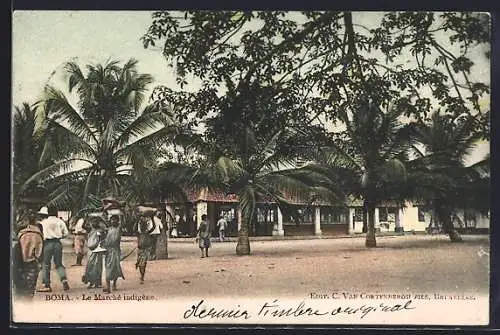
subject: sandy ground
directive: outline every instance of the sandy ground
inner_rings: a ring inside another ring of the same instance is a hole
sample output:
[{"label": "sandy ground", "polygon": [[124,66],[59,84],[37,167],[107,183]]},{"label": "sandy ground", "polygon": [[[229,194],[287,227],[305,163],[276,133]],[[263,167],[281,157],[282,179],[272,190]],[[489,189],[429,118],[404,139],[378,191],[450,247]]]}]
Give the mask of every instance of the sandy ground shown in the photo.
[{"label": "sandy ground", "polygon": [[[252,241],[252,256],[235,256],[235,242],[213,242],[209,258],[201,259],[196,243],[169,243],[169,260],[148,261],[145,285],[139,285],[139,275],[135,267],[135,252],[121,263],[126,280],[119,280],[117,293],[155,295],[158,299],[179,297],[200,296],[226,297],[230,296],[251,297],[278,295],[282,297],[306,296],[313,292],[330,293],[334,291],[404,293],[454,293],[487,294],[489,290],[489,238],[485,236],[464,236],[465,243],[450,243],[445,236],[409,235],[403,236],[378,238],[378,247],[374,249],[364,248],[364,237],[353,238],[309,240]],[[100,289],[89,289],[80,281],[85,267],[72,267],[75,258],[70,245],[65,245],[64,258],[72,294],[91,293],[101,293]],[[57,274],[53,270],[51,275],[54,293],[63,293]],[[128,254],[136,245],[132,242],[122,242],[122,255]],[[37,293],[34,300],[44,300],[45,293]]]}]

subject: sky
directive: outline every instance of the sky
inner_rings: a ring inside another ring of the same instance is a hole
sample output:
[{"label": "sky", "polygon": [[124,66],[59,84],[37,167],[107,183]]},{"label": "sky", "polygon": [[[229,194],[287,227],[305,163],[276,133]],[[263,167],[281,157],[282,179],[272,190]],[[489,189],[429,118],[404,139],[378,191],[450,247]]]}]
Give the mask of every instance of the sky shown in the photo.
[{"label": "sky", "polygon": [[[155,82],[151,89],[156,85],[164,85],[171,88],[177,87],[172,69],[168,67],[159,47],[144,49],[140,38],[147,30],[152,21],[151,12],[145,11],[16,11],[13,15],[12,100],[14,106],[26,102],[33,103],[39,99],[44,86],[49,83],[59,88],[67,86],[63,76],[62,65],[68,61],[75,61],[81,65],[92,63],[102,63],[109,59],[117,59],[125,61],[131,58],[137,59],[139,72],[153,75]],[[490,63],[479,53],[473,58],[477,63],[474,75],[489,83]],[[380,14],[372,13],[365,15],[356,15],[365,24],[371,25]],[[489,151],[489,143],[481,143],[478,151],[479,157]],[[478,158],[474,155],[472,162]]]},{"label": "sky", "polygon": [[[156,84],[161,84],[169,86],[175,85],[175,80],[160,50],[144,49],[140,38],[146,31],[152,21],[150,12],[114,12],[66,11],[15,11],[13,18],[13,93],[12,100],[14,105],[18,105],[24,101],[35,102],[49,79],[51,84],[62,84],[62,65],[68,61],[76,61],[80,65],[90,63],[101,63],[111,58],[125,61],[131,58],[139,59],[138,68],[139,72],[152,74]],[[57,70],[55,75],[51,77],[53,70]]]}]

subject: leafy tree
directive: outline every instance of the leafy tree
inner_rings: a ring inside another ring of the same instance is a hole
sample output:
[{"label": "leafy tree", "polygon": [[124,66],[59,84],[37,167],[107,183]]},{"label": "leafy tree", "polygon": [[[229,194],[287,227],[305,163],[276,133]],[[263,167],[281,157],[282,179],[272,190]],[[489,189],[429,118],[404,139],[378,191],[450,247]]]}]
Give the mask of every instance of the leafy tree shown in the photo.
[{"label": "leafy tree", "polygon": [[442,225],[444,232],[450,236],[451,241],[461,241],[461,237],[454,227],[452,220],[452,214],[456,208],[466,208],[485,213],[489,211],[489,156],[470,166],[465,166],[465,161],[474,149],[476,141],[480,139],[480,135],[474,132],[474,125],[471,119],[463,118],[454,118],[435,112],[431,116],[432,123],[418,123],[413,128],[414,136],[422,146],[414,146],[414,151],[417,156],[410,164],[414,193],[430,205],[437,220]]},{"label": "leafy tree", "polygon": [[339,185],[344,192],[355,198],[363,199],[367,220],[366,247],[376,247],[375,228],[375,208],[387,201],[396,201],[401,207],[405,199],[405,193],[407,178],[406,164],[408,151],[412,144],[412,140],[408,126],[402,123],[400,119],[402,111],[393,107],[385,112],[368,100],[345,119],[343,119],[345,130],[334,134],[336,141],[328,147],[320,148],[319,155],[316,159],[320,165],[314,167],[317,171],[328,175],[335,185]]},{"label": "leafy tree", "polygon": [[385,106],[389,103],[404,106],[407,115],[418,119],[427,118],[436,103],[441,105],[444,112],[457,116],[462,114],[476,120],[477,131],[489,138],[489,111],[480,109],[479,99],[489,93],[488,82],[475,76],[474,62],[470,59],[471,51],[482,48],[489,58],[490,29],[489,18],[486,14],[453,12],[436,13],[430,12],[394,12],[379,14],[310,11],[304,12],[189,11],[184,13],[154,12],[152,24],[142,39],[145,47],[163,42],[163,53],[176,72],[180,87],[195,83],[202,87],[190,93],[167,95],[181,103],[179,108],[200,119],[209,113],[219,113],[218,97],[235,86],[237,92],[243,92],[255,82],[264,87],[274,87],[279,94],[274,96],[288,102],[288,117],[309,120],[319,114],[333,121],[356,105],[356,97],[368,94],[378,105]]},{"label": "leafy tree", "polygon": [[[16,106],[14,111],[13,122],[13,173],[12,177],[13,183],[13,194],[14,208],[18,208],[21,203],[30,201],[31,197],[33,202],[43,197],[47,190],[36,183],[29,183],[23,186],[30,177],[32,175],[40,169],[50,163],[49,161],[44,162],[40,161],[41,155],[42,157],[44,133],[36,130],[38,104],[31,105],[23,102],[22,106]],[[38,202],[33,205],[39,205]]]},{"label": "leafy tree", "polygon": [[[391,189],[387,173],[379,170],[393,165],[385,171],[404,176],[403,160],[397,157],[405,150],[394,152],[385,146],[392,142],[399,149],[402,144],[389,129],[398,127],[402,117],[427,122],[434,105],[439,104],[445,114],[470,119],[474,126],[473,132],[489,139],[489,111],[482,110],[479,100],[489,94],[488,82],[474,76],[475,65],[470,58],[472,49],[483,48],[488,58],[490,37],[488,16],[470,13],[395,12],[370,15],[363,13],[309,11],[299,12],[266,11],[188,11],[183,13],[173,12],[154,12],[151,26],[143,37],[145,48],[161,42],[164,56],[175,71],[181,92],[160,86],[154,95],[157,100],[176,105],[177,118],[193,127],[205,126],[203,134],[218,138],[218,147],[224,148],[224,156],[238,151],[226,145],[227,134],[241,142],[245,140],[246,129],[250,129],[257,139],[269,138],[274,126],[279,130],[289,125],[301,127],[319,141],[301,149],[305,152],[324,143],[325,131],[349,126],[350,114],[377,124],[364,124],[356,131],[344,133],[337,140],[353,151],[348,154],[361,156],[364,164],[381,163],[378,167],[362,166],[367,170],[355,170],[348,164],[344,168],[355,172],[352,180],[365,180],[353,192],[364,196],[366,211],[372,216],[375,204],[387,198],[404,198],[402,189]],[[232,115],[236,125],[232,133],[212,120],[222,115]],[[371,226],[367,238],[368,247],[376,244]],[[375,147],[373,158],[362,148]],[[381,135],[371,143],[370,135]],[[319,132],[311,128],[312,123],[319,128]],[[378,128],[383,123],[388,129]],[[372,105],[365,105],[368,98]]]},{"label": "leafy tree", "polygon": [[46,88],[43,101],[42,126],[46,134],[43,146],[42,161],[46,155],[54,158],[54,162],[31,176],[25,184],[35,181],[48,185],[57,183],[58,187],[50,194],[49,203],[62,207],[72,205],[78,209],[84,208],[90,196],[100,198],[109,195],[120,197],[131,175],[139,177],[149,169],[153,169],[158,158],[157,147],[171,140],[176,133],[176,128],[168,114],[160,105],[149,105],[144,109],[140,108],[148,85],[153,81],[151,76],[138,73],[136,69],[137,61],[130,60],[120,66],[119,61],[110,61],[103,65],[88,65],[85,73],[76,63],[67,63],[65,67],[68,75],[68,88],[70,93],[76,93],[77,105],[73,106],[62,91],[50,86]]},{"label": "leafy tree", "polygon": [[275,202],[281,210],[289,211],[292,206],[289,200],[290,196],[312,201],[318,198],[328,199],[336,201],[343,201],[343,194],[332,192],[332,182],[325,176],[306,167],[300,168],[294,168],[288,153],[281,150],[280,144],[288,137],[295,135],[291,129],[280,131],[265,139],[258,141],[252,129],[246,127],[240,135],[243,139],[236,144],[236,150],[229,155],[220,154],[216,160],[206,160],[204,164],[190,173],[190,184],[198,187],[203,186],[211,190],[221,190],[226,193],[237,194],[239,201],[239,208],[242,214],[241,228],[238,233],[238,241],[235,252],[239,255],[246,255],[250,254],[249,227],[255,217],[257,202],[264,199]]}]

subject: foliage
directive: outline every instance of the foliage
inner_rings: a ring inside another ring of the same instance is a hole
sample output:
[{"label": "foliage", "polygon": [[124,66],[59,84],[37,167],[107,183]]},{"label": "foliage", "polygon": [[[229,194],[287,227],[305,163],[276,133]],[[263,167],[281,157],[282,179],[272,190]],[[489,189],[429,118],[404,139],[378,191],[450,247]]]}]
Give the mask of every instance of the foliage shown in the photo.
[{"label": "foliage", "polygon": [[137,61],[131,60],[120,66],[119,61],[111,61],[103,65],[88,65],[85,73],[76,63],[67,63],[65,67],[68,75],[68,88],[70,92],[75,92],[78,102],[76,107],[72,106],[68,99],[62,91],[50,86],[45,89],[41,117],[41,127],[45,133],[42,158],[50,157],[55,161],[31,176],[26,183],[33,181],[49,185],[55,183],[59,185],[49,198],[49,203],[58,206],[71,206],[79,209],[86,206],[91,196],[99,198],[107,195],[120,196],[131,177],[139,178],[149,169],[154,169],[157,156],[157,148],[173,139],[178,131],[168,112],[161,106],[152,104],[140,110],[146,88],[153,79],[148,75],[139,74],[136,69]]},{"label": "foliage", "polygon": [[414,136],[421,145],[422,149],[415,146],[414,150],[417,157],[410,162],[411,175],[409,184],[412,185],[412,192],[419,200],[427,203],[432,207],[437,219],[453,240],[461,240],[451,224],[451,215],[456,208],[469,209],[484,213],[489,211],[490,176],[489,169],[490,164],[489,155],[470,166],[465,166],[465,159],[470,156],[480,136],[473,132],[474,125],[472,119],[454,118],[440,114],[439,111],[432,114],[432,123],[425,124],[421,123],[417,124],[413,127]]}]

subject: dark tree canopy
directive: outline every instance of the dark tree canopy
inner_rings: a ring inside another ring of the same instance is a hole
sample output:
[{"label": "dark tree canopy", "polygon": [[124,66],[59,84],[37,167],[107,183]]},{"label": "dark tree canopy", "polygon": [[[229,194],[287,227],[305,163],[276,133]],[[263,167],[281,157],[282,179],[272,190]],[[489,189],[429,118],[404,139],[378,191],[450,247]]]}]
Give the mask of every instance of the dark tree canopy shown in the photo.
[{"label": "dark tree canopy", "polygon": [[[188,84],[202,84],[191,93],[168,92],[163,98],[168,100],[174,97],[184,113],[190,113],[200,119],[211,113],[219,114],[228,103],[233,104],[231,97],[248,94],[255,87],[271,89],[270,100],[287,112],[287,117],[305,123],[313,119],[336,120],[352,110],[359,99],[369,97],[379,105],[395,104],[408,116],[426,120],[437,106],[445,113],[453,117],[464,115],[475,120],[476,128],[485,138],[489,138],[489,110],[482,110],[479,100],[489,95],[489,82],[473,78],[476,69],[470,51],[483,44],[485,57],[489,57],[490,30],[489,17],[485,14],[470,13],[394,12],[382,14],[339,12],[290,12],[276,11],[254,12],[219,11],[195,11],[186,13],[154,12],[151,26],[143,37],[145,48],[162,42],[164,55],[175,71],[181,88]],[[276,114],[279,108],[269,108]]]}]

